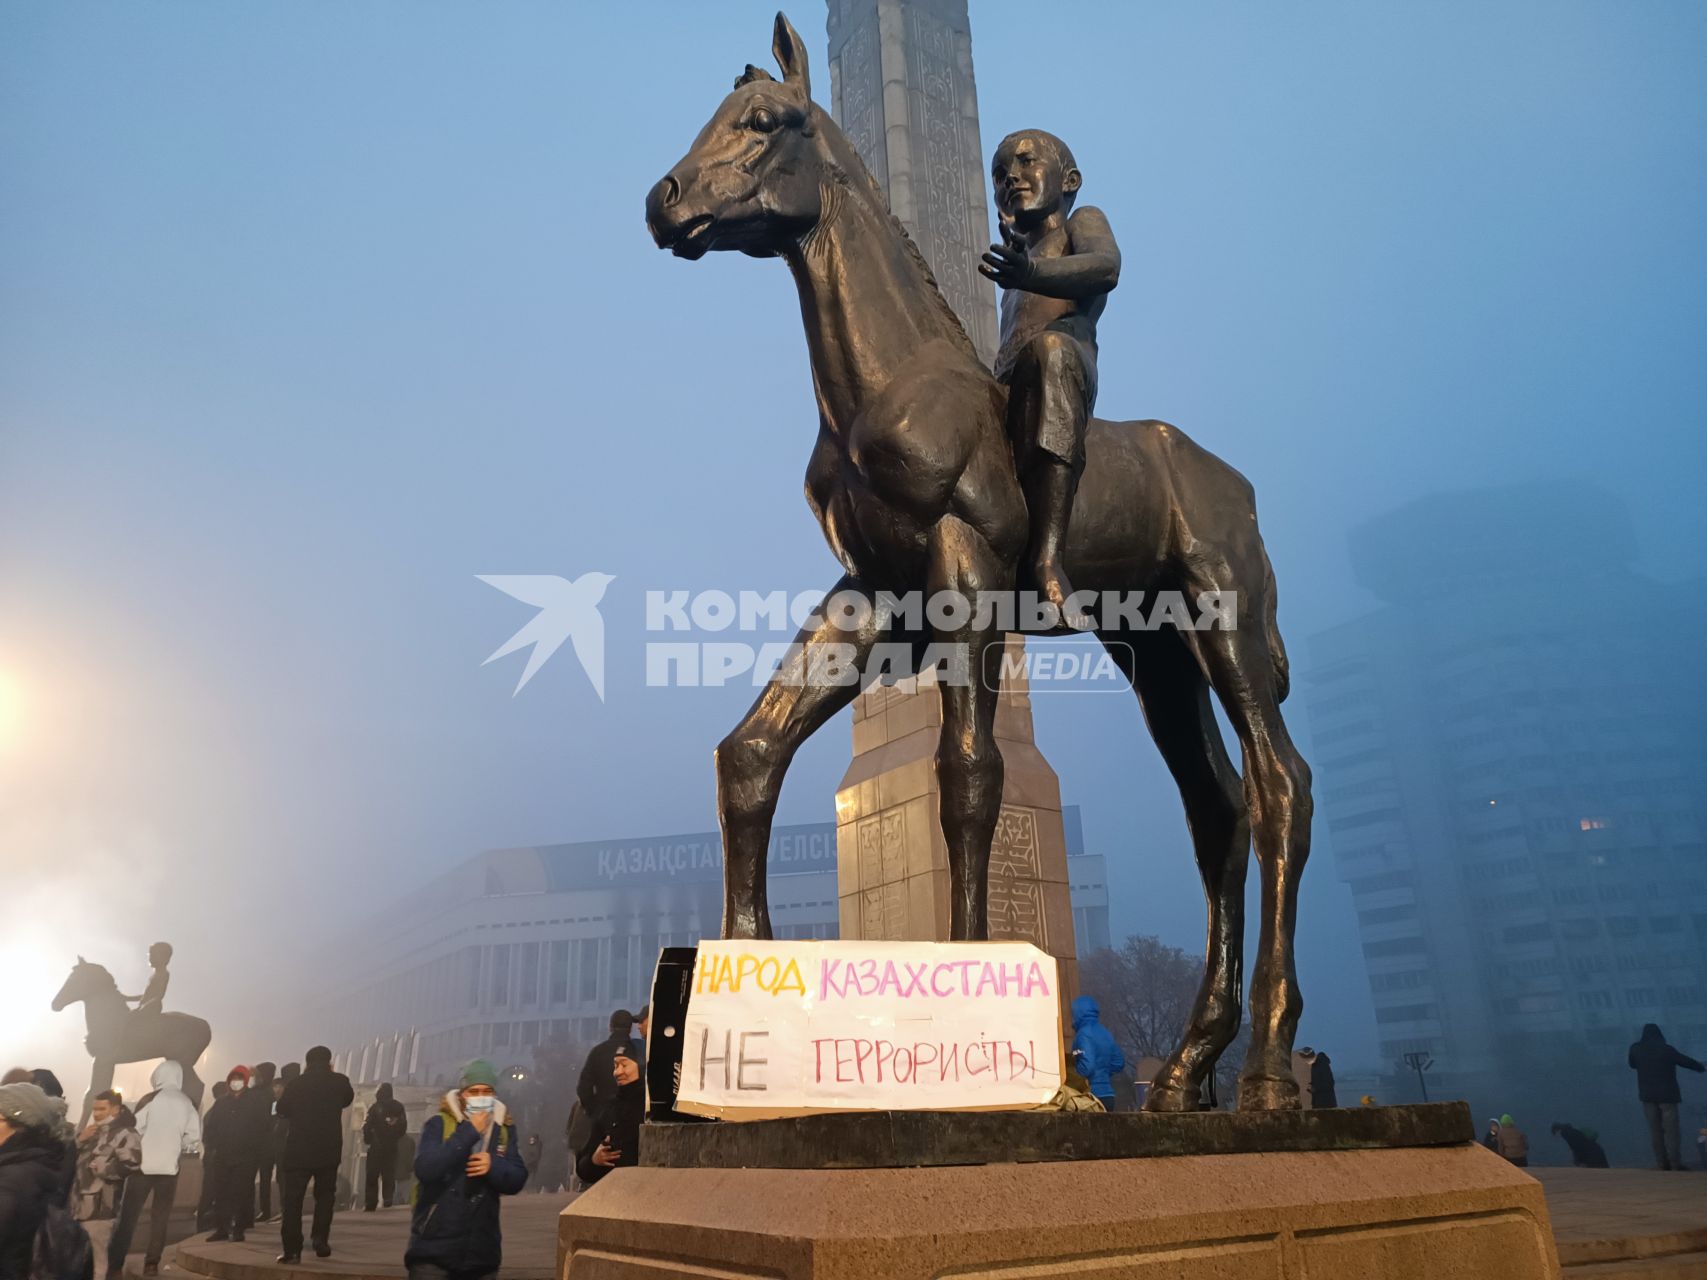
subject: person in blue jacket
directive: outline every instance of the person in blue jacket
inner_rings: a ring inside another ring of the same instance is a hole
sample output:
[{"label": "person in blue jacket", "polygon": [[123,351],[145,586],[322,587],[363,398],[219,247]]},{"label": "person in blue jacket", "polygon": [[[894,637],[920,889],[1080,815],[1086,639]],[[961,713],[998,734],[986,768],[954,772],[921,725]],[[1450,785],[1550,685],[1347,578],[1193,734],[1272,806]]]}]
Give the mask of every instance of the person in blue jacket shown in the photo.
[{"label": "person in blue jacket", "polygon": [[490,1062],[478,1058],[464,1069],[460,1088],[448,1092],[438,1113],[423,1125],[414,1165],[417,1187],[405,1264],[410,1280],[478,1280],[496,1275],[502,1261],[499,1197],[519,1193],[529,1177],[514,1125],[509,1123],[504,1105],[495,1095],[497,1072]]},{"label": "person in blue jacket", "polygon": [[1071,1056],[1074,1067],[1087,1080],[1091,1093],[1110,1111],[1115,1110],[1115,1096],[1111,1076],[1125,1069],[1125,1058],[1110,1032],[1100,1023],[1100,1010],[1097,1002],[1092,996],[1079,996],[1071,1005],[1074,1033]]}]

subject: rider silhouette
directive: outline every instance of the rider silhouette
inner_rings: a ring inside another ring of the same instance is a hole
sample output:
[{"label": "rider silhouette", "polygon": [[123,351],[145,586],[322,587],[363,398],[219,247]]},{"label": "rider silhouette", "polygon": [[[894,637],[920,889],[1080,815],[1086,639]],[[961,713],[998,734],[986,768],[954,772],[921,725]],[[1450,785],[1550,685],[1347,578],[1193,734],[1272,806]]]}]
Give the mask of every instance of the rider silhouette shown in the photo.
[{"label": "rider silhouette", "polygon": [[163,999],[167,989],[170,976],[167,967],[173,955],[173,948],[165,942],[157,942],[149,948],[148,958],[153,971],[144,992],[139,996],[124,996],[126,1000],[137,1004],[136,1013],[159,1013],[163,1011]]}]

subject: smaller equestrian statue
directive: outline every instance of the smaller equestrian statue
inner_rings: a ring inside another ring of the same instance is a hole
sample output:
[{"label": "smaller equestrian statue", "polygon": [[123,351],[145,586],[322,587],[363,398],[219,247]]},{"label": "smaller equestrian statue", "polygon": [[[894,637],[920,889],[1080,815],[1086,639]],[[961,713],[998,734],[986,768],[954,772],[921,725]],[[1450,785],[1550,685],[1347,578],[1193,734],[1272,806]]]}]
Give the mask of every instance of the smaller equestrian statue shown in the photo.
[{"label": "smaller equestrian statue", "polygon": [[117,1064],[167,1059],[178,1063],[184,1072],[183,1090],[193,1105],[200,1106],[204,1085],[193,1068],[211,1041],[211,1028],[205,1020],[185,1013],[163,1011],[159,999],[165,989],[163,952],[169,958],[170,949],[159,943],[149,953],[157,974],[134,1011],[107,969],[81,957],[51,1004],[56,1013],[77,1002],[84,1003],[87,1033],[85,1044],[94,1061],[83,1117],[86,1122],[93,1097],[111,1086]]}]

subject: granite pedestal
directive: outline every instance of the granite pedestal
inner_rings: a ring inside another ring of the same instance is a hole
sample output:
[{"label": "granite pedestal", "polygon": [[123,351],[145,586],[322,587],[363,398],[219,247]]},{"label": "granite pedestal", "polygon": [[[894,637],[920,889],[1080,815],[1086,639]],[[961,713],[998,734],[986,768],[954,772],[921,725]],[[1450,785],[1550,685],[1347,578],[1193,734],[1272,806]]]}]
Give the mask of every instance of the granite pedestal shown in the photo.
[{"label": "granite pedestal", "polygon": [[782,1280],[930,1280],[948,1276],[1006,1280],[1453,1280],[1458,1277],[1541,1280],[1559,1275],[1543,1190],[1535,1180],[1477,1144],[1463,1103],[1431,1107],[1328,1110],[1272,1115],[1111,1116],[1044,1113],[890,1113],[702,1126],[649,1126],[642,1137],[643,1167],[617,1170],[570,1206],[559,1222],[562,1280],[656,1280],[776,1277]]}]

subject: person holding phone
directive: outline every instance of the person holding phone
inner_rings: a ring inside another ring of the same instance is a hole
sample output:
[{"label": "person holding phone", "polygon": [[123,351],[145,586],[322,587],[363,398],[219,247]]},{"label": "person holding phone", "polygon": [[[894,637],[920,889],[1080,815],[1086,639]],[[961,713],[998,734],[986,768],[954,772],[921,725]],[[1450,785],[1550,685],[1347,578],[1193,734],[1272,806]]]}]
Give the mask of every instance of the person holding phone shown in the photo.
[{"label": "person holding phone", "polygon": [[529,1176],[514,1125],[510,1123],[504,1103],[496,1097],[497,1069],[488,1061],[479,1058],[465,1067],[459,1088],[447,1092],[438,1114],[423,1125],[414,1163],[417,1191],[409,1241],[404,1260],[410,1280],[478,1280],[495,1275],[503,1260],[498,1197],[520,1193]]},{"label": "person holding phone", "polygon": [[595,1119],[593,1130],[595,1137],[578,1156],[576,1173],[589,1186],[607,1175],[612,1168],[637,1165],[639,1160],[639,1136],[645,1109],[645,1086],[641,1078],[640,1063],[628,1048],[619,1048],[613,1058],[612,1077],[615,1088],[615,1097]]}]

